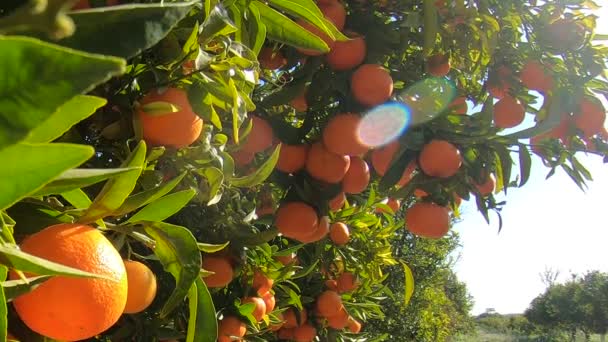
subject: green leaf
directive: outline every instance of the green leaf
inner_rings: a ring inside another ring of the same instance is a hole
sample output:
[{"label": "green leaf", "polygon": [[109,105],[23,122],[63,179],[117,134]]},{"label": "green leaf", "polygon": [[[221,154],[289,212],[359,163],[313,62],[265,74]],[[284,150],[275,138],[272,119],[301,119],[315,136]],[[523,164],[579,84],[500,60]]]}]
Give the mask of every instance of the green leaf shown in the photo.
[{"label": "green leaf", "polygon": [[93,202],[89,198],[85,192],[80,189],[76,189],[74,190],[68,191],[61,194],[61,196],[73,206],[78,209],[83,209],[88,207]]},{"label": "green leaf", "polygon": [[248,21],[249,25],[250,41],[250,47],[253,52],[258,55],[265,41],[267,32],[266,27],[262,21],[260,13],[257,7],[256,7],[250,3],[249,6],[249,10],[251,15]]},{"label": "green leaf", "polygon": [[130,218],[127,222],[131,223],[141,221],[162,221],[171,216],[180,210],[193,198],[196,193],[195,189],[190,189],[170,194],[163,197],[147,205]]},{"label": "green leaf", "polygon": [[41,258],[32,255],[22,251],[17,246],[13,247],[6,245],[0,245],[0,261],[2,264],[14,269],[36,275],[57,275],[90,278],[101,278],[111,280],[115,280],[109,277],[94,274],[70,267],[66,266]]},{"label": "green leaf", "polygon": [[332,39],[345,41],[349,39],[338,30],[332,22],[326,19],[315,3],[311,0],[299,0],[295,1],[291,0],[269,0],[269,3],[273,6],[295,17],[303,19],[320,29],[331,37]]},{"label": "green leaf", "polygon": [[187,2],[165,2],[150,4],[135,4],[109,7],[102,10],[92,10],[72,12],[71,16],[77,27],[75,34],[68,38],[60,41],[60,44],[81,50],[108,55],[119,56],[125,58],[130,58],[153,46],[166,36],[171,29],[188,14],[198,1],[191,1]]},{"label": "green leaf", "polygon": [[199,250],[206,253],[214,253],[218,252],[222,250],[229,245],[230,242],[226,242],[222,244],[214,244],[200,243],[201,242],[197,243]]},{"label": "green leaf", "polygon": [[187,334],[186,338],[186,342],[215,342],[217,337],[217,326],[216,313],[212,297],[206,285],[199,276],[197,277],[188,294],[189,304],[189,317]]},{"label": "green leaf", "polygon": [[108,102],[103,98],[94,96],[78,95],[62,105],[50,116],[41,124],[31,131],[26,141],[33,143],[41,143],[50,142],[62,135],[79,122],[93,114],[98,109],[105,105]]},{"label": "green leaf", "polygon": [[45,276],[40,276],[29,278],[25,280],[22,279],[5,281],[1,283],[1,287],[3,288],[7,303],[19,296],[27,293],[31,291],[47,280],[53,276],[47,275],[43,275]]},{"label": "green leaf", "polygon": [[15,230],[19,235],[27,235],[35,233],[49,226],[62,223],[73,223],[73,217],[64,213],[54,209],[44,202],[38,201],[30,201],[26,199],[19,202],[7,209],[7,213],[16,221]]},{"label": "green leaf", "polygon": [[0,50],[2,54],[0,61],[0,70],[5,75],[0,83],[0,149],[23,139],[34,129],[54,114],[59,107],[74,96],[90,91],[94,86],[103,82],[115,75],[123,73],[125,69],[125,61],[113,57],[94,55],[61,47],[31,38],[11,36],[0,36]]},{"label": "green leaf", "polygon": [[224,36],[234,32],[238,29],[237,28],[230,18],[228,13],[224,7],[220,5],[216,5],[210,12],[201,26],[200,32],[200,38],[202,45],[210,41],[215,37],[219,35],[223,35]]},{"label": "green leaf", "polygon": [[176,307],[180,305],[188,293],[191,287],[199,276],[201,265],[201,255],[197,245],[197,241],[189,230],[183,227],[165,223],[151,222],[146,224],[144,228],[146,232],[155,240],[156,244],[154,251],[162,264],[165,270],[172,274],[176,281],[176,286],[173,292],[161,310],[160,314],[161,318],[167,317]]},{"label": "green leaf", "polygon": [[518,144],[519,146],[519,155],[520,177],[519,187],[521,187],[529,181],[532,160],[529,152],[526,146],[522,144]]},{"label": "green leaf", "polygon": [[[8,313],[7,308],[7,300],[5,294],[4,288],[0,286],[0,341],[6,341],[7,337],[7,331],[8,327],[7,318]],[[0,266],[0,280],[6,279],[7,275],[7,267],[3,266]]]},{"label": "green leaf", "polygon": [[221,198],[221,193],[219,192],[224,179],[224,175],[220,169],[213,167],[208,167],[197,173],[204,177],[204,185],[201,181],[201,190],[199,194],[203,200],[209,205],[217,204]]},{"label": "green leaf", "polygon": [[79,220],[82,223],[88,223],[112,214],[114,210],[118,209],[133,190],[144,166],[146,153],[146,145],[142,139],[121,167],[126,168],[134,168],[134,170],[128,172],[110,179],[104,186],[91,205]]},{"label": "green leaf", "polygon": [[250,3],[257,8],[260,13],[262,22],[266,27],[268,38],[282,43],[296,47],[316,50],[322,52],[328,52],[329,48],[323,40],[294,22],[287,17],[261,2],[255,1]]},{"label": "green leaf", "polygon": [[89,146],[69,144],[33,144],[19,143],[0,150],[0,159],[4,165],[0,170],[0,209],[6,208],[23,198],[35,192],[51,181],[63,172],[82,164],[94,154],[93,148]]},{"label": "green leaf", "polygon": [[71,169],[66,171],[60,175],[53,181],[37,191],[35,195],[38,196],[53,194],[57,194],[85,187],[92,185],[112,177],[123,174],[130,171],[137,170],[134,168],[117,168],[115,169]]},{"label": "green leaf", "polygon": [[265,181],[270,175],[274,169],[278,159],[281,145],[277,145],[277,146],[272,154],[256,171],[249,175],[243,177],[237,178],[233,178],[229,179],[230,185],[238,187],[251,187],[259,184]]},{"label": "green leaf", "polygon": [[401,264],[403,268],[404,272],[405,281],[404,296],[404,306],[408,305],[413,294],[415,286],[414,277],[412,272],[410,268],[405,262],[401,261]]},{"label": "green leaf", "polygon": [[146,205],[164,196],[176,187],[181,181],[185,177],[186,173],[185,172],[175,177],[170,181],[157,187],[147,190],[128,197],[124,202],[119,209],[115,210],[113,215],[117,216],[121,216],[126,214],[137,209]]}]

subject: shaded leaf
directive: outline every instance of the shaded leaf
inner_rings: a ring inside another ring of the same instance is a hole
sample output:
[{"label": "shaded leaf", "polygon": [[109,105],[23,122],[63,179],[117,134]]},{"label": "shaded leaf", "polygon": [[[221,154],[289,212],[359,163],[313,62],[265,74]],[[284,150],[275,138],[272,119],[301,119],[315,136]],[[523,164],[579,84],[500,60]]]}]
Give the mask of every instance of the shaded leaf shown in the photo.
[{"label": "shaded leaf", "polygon": [[5,281],[1,283],[1,287],[3,288],[7,303],[19,296],[27,293],[31,291],[47,280],[53,276],[47,275],[44,276],[40,276],[29,278],[26,280],[21,279]]},{"label": "shaded leaf", "polygon": [[[7,320],[8,313],[7,308],[7,301],[3,287],[0,287],[0,340],[4,342],[7,338],[7,331],[8,327]],[[7,268],[4,266],[0,266],[0,280],[5,280],[7,276]]]},{"label": "shaded leaf", "polygon": [[410,268],[405,262],[401,261],[401,264],[403,268],[405,280],[404,297],[404,305],[408,305],[413,294],[415,286],[413,273],[412,272]]},{"label": "shaded leaf", "polygon": [[189,317],[187,334],[186,338],[186,342],[215,342],[217,337],[217,326],[216,313],[212,297],[206,285],[199,276],[197,277],[188,294],[189,304]]},{"label": "shaded leaf", "polygon": [[278,160],[280,150],[281,146],[277,145],[271,156],[254,172],[251,174],[243,177],[237,178],[233,178],[229,179],[229,183],[234,186],[239,187],[251,187],[259,184],[265,181],[269,177],[273,170]]},{"label": "shaded leaf", "polygon": [[7,209],[7,213],[16,221],[15,230],[19,235],[27,235],[35,233],[49,226],[62,223],[73,223],[73,217],[64,213],[54,209],[42,202],[37,202],[24,200],[19,202]]},{"label": "shaded leaf", "polygon": [[214,253],[222,250],[229,245],[230,242],[226,242],[222,244],[214,244],[200,243],[201,242],[197,243],[199,250],[206,253]]},{"label": "shaded leaf", "polygon": [[520,178],[519,187],[521,187],[529,181],[532,160],[529,152],[525,145],[519,143],[519,158],[520,174]]},{"label": "shaded leaf", "polygon": [[114,211],[113,215],[118,216],[124,215],[148,204],[164,196],[176,187],[181,181],[185,177],[186,173],[185,172],[170,180],[170,181],[159,186],[136,194],[128,197],[121,206],[121,207]]},{"label": "shaded leaf", "polygon": [[35,193],[36,196],[39,196],[53,194],[57,194],[85,187],[92,185],[112,177],[134,170],[134,168],[118,168],[114,169],[71,169],[64,172],[51,182]]}]

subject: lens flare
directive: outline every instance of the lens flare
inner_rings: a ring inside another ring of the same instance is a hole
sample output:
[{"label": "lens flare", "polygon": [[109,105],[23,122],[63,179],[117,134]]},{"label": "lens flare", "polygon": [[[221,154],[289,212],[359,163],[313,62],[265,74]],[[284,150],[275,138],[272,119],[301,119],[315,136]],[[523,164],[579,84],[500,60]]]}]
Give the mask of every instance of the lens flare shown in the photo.
[{"label": "lens flare", "polygon": [[435,77],[431,77],[418,82],[409,87],[396,96],[397,101],[404,103],[409,109],[411,113],[411,124],[415,125],[423,123],[433,119],[447,108],[455,97],[456,93],[456,89],[452,81],[446,78]]},{"label": "lens flare", "polygon": [[358,135],[361,142],[366,145],[372,148],[378,147],[389,143],[399,137],[409,125],[411,119],[410,110],[404,104],[396,102],[390,102],[378,106],[367,112],[363,118],[358,128]]}]

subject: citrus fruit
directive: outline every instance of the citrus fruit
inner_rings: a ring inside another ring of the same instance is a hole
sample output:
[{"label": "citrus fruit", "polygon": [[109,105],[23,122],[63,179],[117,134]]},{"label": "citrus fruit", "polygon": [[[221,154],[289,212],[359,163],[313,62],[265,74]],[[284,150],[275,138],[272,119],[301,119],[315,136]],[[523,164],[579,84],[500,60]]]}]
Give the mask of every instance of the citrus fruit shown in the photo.
[{"label": "citrus fruit", "polygon": [[[151,145],[164,146],[168,146],[179,148],[188,146],[195,142],[200,136],[203,126],[203,120],[195,114],[188,100],[186,91],[176,88],[167,88],[163,93],[157,89],[150,92],[140,100],[140,107],[136,110],[143,133],[143,139]],[[154,113],[145,106],[152,106],[156,103],[167,103],[173,105],[177,111],[173,112],[169,111],[168,112]]]},{"label": "citrus fruit", "polygon": [[584,137],[589,137],[601,132],[604,127],[606,119],[606,112],[601,103],[596,98],[586,97],[580,101],[578,113],[575,113],[574,120],[575,126],[583,133]]},{"label": "citrus fruit", "polygon": [[[26,238],[20,246],[22,251],[57,263],[95,274],[104,276],[110,279],[56,276],[44,282],[30,292],[15,298],[13,303],[17,313],[23,322],[31,329],[40,334],[54,339],[76,341],[90,338],[110,328],[122,315],[127,301],[128,293],[127,272],[122,258],[110,241],[98,230],[90,226],[79,224],[58,224],[46,228]],[[11,279],[17,279],[17,274],[11,273]]]},{"label": "citrus fruit", "polygon": [[[336,41],[329,36],[320,29],[313,25],[299,18],[296,23],[313,34],[319,37],[326,43],[330,50],[331,50]],[[319,51],[311,49],[297,47],[296,50],[301,53],[308,56],[319,56],[324,54],[324,52]]]},{"label": "citrus fruit", "polygon": [[295,145],[282,144],[278,160],[276,166],[277,170],[287,173],[293,173],[298,171],[304,168],[308,154],[309,146],[305,144]]},{"label": "citrus fruit", "polygon": [[361,118],[359,115],[350,113],[342,113],[331,118],[323,130],[323,143],[326,149],[331,152],[340,155],[347,155],[351,156],[362,155],[368,151],[368,147],[363,144],[359,138],[358,129],[361,122]]},{"label": "citrus fruit", "polygon": [[412,233],[418,236],[436,239],[440,238],[446,235],[449,229],[450,220],[448,208],[429,202],[419,202],[407,209],[405,215],[405,221],[407,229]]},{"label": "citrus fruit", "polygon": [[294,332],[295,328],[284,328],[284,327],[277,331],[277,337],[282,340],[293,340],[294,336]]},{"label": "citrus fruit", "polygon": [[296,255],[295,253],[291,253],[288,255],[281,255],[275,256],[275,259],[281,263],[281,264],[286,265],[290,264],[295,261]]},{"label": "citrus fruit", "polygon": [[494,123],[497,128],[511,128],[516,126],[522,123],[525,117],[525,109],[521,103],[515,98],[511,96],[507,95],[498,101],[494,106]]},{"label": "citrus fruit", "polygon": [[423,147],[419,156],[418,163],[422,171],[426,174],[433,177],[446,178],[453,176],[457,173],[462,163],[460,152],[455,146],[448,142],[443,140],[432,140]]},{"label": "citrus fruit", "polygon": [[266,305],[263,299],[259,297],[247,297],[242,300],[242,304],[247,304],[251,303],[254,304],[254,309],[252,313],[252,315],[256,321],[260,322],[266,313]]},{"label": "citrus fruit", "polygon": [[157,282],[154,273],[144,264],[140,262],[128,260],[124,261],[128,282],[128,293],[126,305],[124,311],[126,313],[137,313],[146,309],[153,301],[156,295],[157,287]]},{"label": "citrus fruit", "polygon": [[372,166],[378,175],[382,176],[386,173],[395,155],[399,148],[399,144],[396,140],[380,148],[373,150],[371,154],[371,158]]},{"label": "citrus fruit", "polygon": [[274,283],[274,280],[268,277],[260,271],[258,270],[254,272],[252,284],[253,289],[255,289],[258,295],[262,296],[270,291]]},{"label": "citrus fruit", "polygon": [[351,92],[356,100],[363,105],[368,106],[374,106],[383,103],[389,99],[393,90],[393,80],[389,72],[380,65],[376,64],[363,64],[357,68],[351,77]]},{"label": "citrus fruit", "polygon": [[303,92],[297,96],[290,101],[290,104],[296,111],[301,112],[306,112],[308,108],[308,106],[306,96],[306,92]]},{"label": "citrus fruit", "polygon": [[281,205],[276,214],[275,219],[275,223],[280,233],[289,238],[299,240],[312,235],[316,229],[318,224],[318,218],[317,213],[314,208],[303,202],[289,202]]},{"label": "citrus fruit", "polygon": [[207,286],[207,287],[214,288],[224,287],[229,284],[232,280],[234,275],[232,266],[229,259],[225,257],[215,256],[204,256],[202,263],[202,268],[207,271],[214,272],[214,274],[204,277],[203,280]]},{"label": "citrus fruit", "polygon": [[584,26],[572,19],[560,18],[547,26],[543,36],[551,47],[560,52],[563,52],[567,50],[577,50],[584,44],[585,32]]},{"label": "citrus fruit", "polygon": [[325,281],[325,287],[329,290],[336,291],[338,290],[338,286],[337,281],[333,279],[330,279]]},{"label": "citrus fruit", "polygon": [[438,77],[442,77],[446,76],[449,72],[451,68],[449,57],[443,54],[437,54],[429,57],[426,64],[427,72],[433,76]]},{"label": "citrus fruit", "polygon": [[342,188],[345,193],[353,194],[357,194],[363,192],[367,187],[369,183],[370,179],[370,175],[369,168],[366,162],[362,159],[358,157],[350,157],[350,164],[347,172],[342,180]]},{"label": "citrus fruit", "polygon": [[337,286],[338,292],[342,293],[346,292],[350,292],[356,289],[357,285],[357,279],[355,275],[353,273],[349,272],[344,272],[336,279],[337,282]]},{"label": "citrus fruit", "polygon": [[225,316],[222,320],[218,322],[218,342],[228,342],[232,341],[231,335],[240,338],[246,335],[246,325],[237,318],[233,316]]},{"label": "citrus fruit", "polygon": [[494,175],[495,174],[489,174],[486,178],[486,180],[481,184],[473,184],[482,196],[487,196],[494,192],[495,191],[496,183],[496,179]]},{"label": "citrus fruit", "polygon": [[344,7],[339,1],[335,1],[328,4],[320,5],[319,8],[327,20],[331,21],[338,30],[342,30],[344,27],[346,19],[346,12]]},{"label": "citrus fruit", "polygon": [[296,316],[296,309],[292,308],[290,308],[284,312],[284,317],[285,321],[284,328],[294,328],[306,323],[307,319],[307,314],[305,309],[302,310],[298,312],[298,316]]},{"label": "citrus fruit", "polygon": [[280,51],[275,51],[269,47],[265,47],[261,49],[261,50],[258,56],[258,60],[262,68],[271,70],[275,70],[280,68],[286,65],[287,61],[286,59]]},{"label": "citrus fruit", "polygon": [[314,178],[329,183],[338,183],[342,180],[348,169],[350,164],[350,157],[345,155],[338,155],[327,150],[322,144],[317,142],[312,145],[309,151],[306,166],[306,171]]},{"label": "citrus fruit", "polygon": [[388,198],[384,200],[383,199],[382,203],[387,205],[392,211],[393,212],[388,212],[383,208],[379,208],[381,207],[376,208],[376,212],[380,213],[395,214],[400,208],[401,204],[399,200],[392,198]]},{"label": "citrus fruit", "polygon": [[361,330],[361,323],[354,319],[355,318],[350,317],[347,326],[348,330],[352,333],[359,333]]},{"label": "citrus fruit", "polygon": [[267,292],[261,297],[265,304],[266,309],[266,313],[269,313],[273,311],[275,307],[276,303],[276,301],[275,297],[271,292]]},{"label": "citrus fruit", "polygon": [[347,41],[336,41],[331,51],[326,56],[327,63],[333,70],[340,71],[349,70],[363,63],[366,55],[366,44],[363,37],[356,35]]},{"label": "citrus fruit", "polygon": [[339,313],[342,308],[342,300],[340,296],[336,291],[326,290],[320,294],[317,298],[316,305],[316,309],[319,314],[324,317],[330,317],[335,315]]},{"label": "citrus fruit", "polygon": [[332,316],[328,317],[327,316],[327,320],[328,326],[334,329],[340,330],[345,328],[346,327],[348,323],[349,315],[344,308],[343,306],[338,312],[338,313]]},{"label": "citrus fruit", "polygon": [[452,101],[448,107],[448,109],[451,113],[460,115],[464,115],[467,113],[468,109],[468,105],[466,101],[466,97],[462,96],[458,97]]},{"label": "citrus fruit", "polygon": [[245,139],[245,142],[243,143],[242,150],[249,152],[256,153],[261,152],[269,148],[273,144],[274,135],[271,127],[266,120],[262,119],[257,116],[252,116],[252,126],[251,130]]},{"label": "citrus fruit", "polygon": [[310,342],[314,340],[317,334],[316,328],[309,324],[303,324],[303,325],[294,329],[293,334],[293,340],[297,342]]},{"label": "citrus fruit", "polygon": [[349,242],[350,236],[349,229],[343,222],[338,222],[331,224],[329,234],[331,240],[337,245],[343,245]]},{"label": "citrus fruit", "polygon": [[252,152],[241,149],[240,150],[234,151],[231,155],[237,167],[243,167],[249,165],[253,160],[255,156],[256,155]]},{"label": "citrus fruit", "polygon": [[495,98],[500,99],[509,94],[511,87],[511,82],[513,78],[513,72],[507,66],[501,65],[494,71],[490,73],[488,78],[487,89],[490,95]]},{"label": "citrus fruit", "polygon": [[319,222],[317,226],[317,227],[313,233],[313,234],[303,239],[301,242],[307,243],[311,243],[319,241],[325,237],[329,232],[329,217],[325,216],[324,216],[319,219]]},{"label": "citrus fruit", "polygon": [[520,75],[520,79],[523,85],[527,88],[531,90],[536,90],[541,92],[545,92],[549,90],[553,87],[553,80],[552,76],[548,73],[543,65],[539,62],[534,60],[530,60],[525,63]]},{"label": "citrus fruit", "polygon": [[331,211],[336,212],[334,211],[339,211],[344,205],[346,200],[345,193],[341,192],[329,201],[329,207]]},{"label": "citrus fruit", "polygon": [[[277,331],[282,328],[285,322],[283,313],[281,312],[279,312],[275,314],[276,317],[279,322],[275,323],[271,323],[269,327],[271,331]],[[267,305],[267,309],[268,307],[268,303],[266,303]]]}]

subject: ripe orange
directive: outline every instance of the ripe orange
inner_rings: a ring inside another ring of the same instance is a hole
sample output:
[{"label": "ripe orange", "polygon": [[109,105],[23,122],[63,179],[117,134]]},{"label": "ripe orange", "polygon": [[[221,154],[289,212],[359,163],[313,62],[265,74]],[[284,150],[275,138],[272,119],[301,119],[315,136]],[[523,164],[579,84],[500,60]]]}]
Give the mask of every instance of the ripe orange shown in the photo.
[{"label": "ripe orange", "polygon": [[437,54],[428,58],[426,66],[427,72],[433,76],[438,77],[442,77],[446,76],[449,72],[451,68],[449,57],[443,54]]},{"label": "ripe orange", "polygon": [[336,291],[326,290],[320,294],[317,298],[316,305],[316,309],[319,314],[324,317],[330,317],[338,314],[340,310],[343,306],[341,297]]},{"label": "ripe orange", "polygon": [[553,77],[548,73],[543,65],[539,61],[530,60],[525,63],[520,75],[521,83],[527,88],[532,90],[536,90],[541,92],[545,92],[549,90],[553,87]]},{"label": "ripe orange", "polygon": [[[390,208],[391,208],[393,212],[387,214],[393,214],[397,212],[400,208],[401,204],[399,200],[392,198],[388,198],[381,202],[385,204]],[[382,208],[378,208],[377,207],[376,212],[381,213],[386,213],[386,211]]]},{"label": "ripe orange", "polygon": [[252,315],[256,321],[260,322],[266,313],[266,305],[263,299],[259,297],[247,297],[242,300],[242,304],[247,304],[251,303],[254,304],[254,309],[252,313]]},{"label": "ripe orange", "polygon": [[309,146],[305,144],[295,145],[282,144],[280,152],[278,161],[276,165],[276,169],[286,173],[293,173],[298,171],[304,168],[308,154]]},{"label": "ripe orange", "polygon": [[350,157],[348,156],[335,154],[327,150],[322,144],[317,142],[311,146],[306,163],[306,171],[314,178],[329,183],[339,183],[343,178],[347,171],[350,164]]},{"label": "ripe orange", "polygon": [[265,47],[261,49],[258,58],[261,67],[265,69],[274,70],[278,69],[286,65],[287,61],[283,54],[279,51],[275,51],[269,47]]},{"label": "ripe orange", "polygon": [[[63,277],[58,275],[46,281],[30,292],[15,298],[13,304],[21,320],[31,329],[40,334],[54,339],[71,341],[87,339],[105,331],[115,323],[123,313],[128,298],[128,286],[127,273],[121,256],[108,239],[98,230],[90,226],[78,224],[58,224],[46,228],[26,238],[20,246],[22,251],[61,264],[88,272],[105,276],[111,279]],[[11,279],[16,279],[18,275],[11,273]]]},{"label": "ripe orange", "polygon": [[233,316],[225,316],[218,324],[218,342],[228,342],[232,341],[231,336],[242,338],[246,333],[246,325],[237,318]]},{"label": "ripe orange", "polygon": [[306,96],[306,90],[299,95],[291,100],[290,104],[296,111],[301,112],[306,112],[308,108],[308,106]]},{"label": "ripe orange", "polygon": [[146,309],[153,301],[156,295],[157,287],[156,278],[154,274],[145,264],[136,261],[126,260],[124,261],[128,282],[128,293],[126,305],[124,311],[126,313],[137,313]]},{"label": "ripe orange", "polygon": [[452,101],[448,108],[448,109],[451,113],[460,115],[464,115],[467,113],[468,109],[468,105],[466,101],[466,97],[462,96],[458,97]]},{"label": "ripe orange", "polygon": [[329,234],[332,241],[337,245],[343,245],[349,242],[350,236],[349,229],[344,223],[340,222],[336,222],[331,225]]},{"label": "ripe orange", "polygon": [[494,175],[495,174],[489,174],[486,179],[486,181],[481,184],[474,184],[474,185],[482,196],[487,196],[495,191],[496,183],[496,179]]},{"label": "ripe orange", "polygon": [[549,25],[548,26],[545,33],[547,40],[551,46],[561,52],[568,50],[576,50],[583,46],[585,35],[585,28],[579,23],[571,19],[560,18]]},{"label": "ripe orange", "polygon": [[350,332],[353,333],[359,333],[361,330],[361,323],[354,319],[355,318],[350,317],[349,320],[347,327]]},{"label": "ripe orange", "polygon": [[269,313],[273,311],[275,307],[276,303],[276,301],[275,297],[271,292],[267,292],[261,297],[265,304],[266,309],[266,313]]},{"label": "ripe orange", "polygon": [[246,151],[242,149],[232,152],[232,157],[234,161],[236,166],[241,167],[247,166],[248,165],[253,161],[255,154],[252,152]]},{"label": "ripe orange", "polygon": [[258,270],[254,272],[252,284],[252,288],[256,290],[257,294],[261,296],[269,292],[274,284],[274,280],[268,277],[260,271]]},{"label": "ripe orange", "polygon": [[345,328],[347,326],[349,318],[349,315],[343,306],[338,312],[335,316],[327,317],[328,326],[334,329],[340,330]]},{"label": "ripe orange", "polygon": [[203,280],[208,287],[213,288],[217,288],[224,287],[232,281],[234,274],[232,266],[228,258],[219,256],[204,256],[202,263],[202,269],[209,271],[214,272],[214,274],[204,277]]},{"label": "ripe orange", "polygon": [[318,224],[318,218],[317,213],[314,208],[303,202],[290,202],[281,205],[276,214],[275,219],[275,223],[280,233],[289,238],[300,240],[312,235],[316,229]]},{"label": "ripe orange", "polygon": [[286,255],[275,256],[275,259],[281,263],[281,264],[286,265],[291,264],[296,258],[296,254],[294,253],[290,253],[292,254]]},{"label": "ripe orange", "polygon": [[295,328],[284,328],[284,327],[277,331],[277,337],[282,340],[292,340],[294,337],[294,332]]},{"label": "ripe orange", "polygon": [[351,92],[356,100],[363,105],[368,106],[373,106],[381,104],[389,99],[393,90],[393,80],[389,72],[380,65],[376,64],[363,64],[357,68],[357,70],[351,75]]},{"label": "ripe orange", "polygon": [[408,165],[404,171],[403,175],[397,183],[397,186],[402,187],[403,187],[408,184],[411,179],[413,178],[413,174],[414,172],[417,168],[417,164],[415,161],[411,161]]},{"label": "ripe orange", "polygon": [[[300,19],[295,22],[313,34],[320,38],[326,43],[330,50],[332,49],[335,42],[331,37],[326,34],[321,30],[315,26],[301,19]],[[319,56],[325,53],[311,49],[301,48],[296,48],[297,51],[305,55],[310,56]]]},{"label": "ripe orange", "polygon": [[371,154],[371,159],[372,165],[375,171],[381,176],[385,174],[389,167],[395,154],[399,148],[399,144],[396,140],[380,148],[373,150]]},{"label": "ripe orange", "polygon": [[497,68],[497,70],[490,73],[487,84],[488,93],[495,98],[500,99],[509,94],[511,87],[511,81],[513,78],[513,74],[511,70],[505,66],[503,64]]},{"label": "ripe orange", "polygon": [[453,176],[457,173],[462,163],[460,152],[455,146],[448,142],[443,140],[432,140],[424,146],[419,156],[418,163],[422,171],[426,174],[433,177],[446,178]]},{"label": "ripe orange", "polygon": [[406,210],[405,219],[406,226],[409,231],[414,234],[422,237],[436,239],[440,238],[446,235],[449,229],[450,218],[449,215],[449,209],[430,202],[420,202],[415,204]]},{"label": "ripe orange", "polygon": [[245,142],[243,143],[242,150],[249,152],[256,153],[261,152],[269,148],[272,144],[274,139],[274,135],[271,127],[266,120],[262,119],[257,116],[252,116],[252,126],[251,130],[245,139]]},{"label": "ripe orange", "polygon": [[498,101],[494,106],[494,123],[497,128],[511,128],[516,126],[523,122],[525,115],[525,109],[521,103],[515,98],[511,96],[507,95]]},{"label": "ripe orange", "polygon": [[[275,314],[279,322],[277,323],[271,323],[269,327],[271,331],[277,331],[282,328],[285,322],[284,320],[284,316],[282,312],[280,312]],[[268,308],[268,302],[267,304],[267,310]]]},{"label": "ripe orange", "polygon": [[334,211],[338,211],[344,206],[346,199],[345,194],[346,193],[342,192],[335,197],[329,201],[329,207],[331,211],[336,212]]},{"label": "ripe orange", "polygon": [[307,313],[305,309],[304,308],[300,311],[298,312],[299,322],[296,317],[296,313],[294,308],[290,308],[284,312],[284,317],[285,321],[284,328],[293,328],[297,327],[306,323],[307,319]]},{"label": "ripe orange", "polygon": [[[142,128],[144,141],[152,145],[162,145],[180,148],[188,146],[195,142],[200,136],[203,126],[203,120],[195,114],[188,100],[186,91],[176,88],[169,88],[160,94],[158,89],[151,91],[139,101],[141,105],[137,110],[137,114]],[[169,103],[177,107],[177,111],[159,114],[144,113],[143,106],[148,105],[155,102],[162,102]]]},{"label": "ripe orange", "polygon": [[338,291],[338,284],[336,280],[330,279],[325,281],[325,286],[328,290],[337,291]]},{"label": "ripe orange", "polygon": [[350,161],[350,165],[347,172],[342,180],[342,188],[345,193],[353,194],[357,194],[363,192],[367,187],[369,183],[370,179],[370,175],[369,168],[366,162],[362,159],[358,157],[351,157]]},{"label": "ripe orange", "polygon": [[350,113],[342,113],[331,118],[323,130],[323,143],[327,150],[338,155],[345,155],[354,156],[361,155],[367,152],[369,148],[362,143],[358,133],[358,129],[361,122],[361,117],[356,114]]},{"label": "ripe orange", "polygon": [[347,41],[336,41],[331,51],[326,56],[326,60],[328,64],[333,70],[340,71],[349,70],[359,65],[364,61],[366,54],[366,44],[364,38],[360,36],[355,36]]},{"label": "ripe orange", "polygon": [[325,216],[323,216],[319,221],[317,227],[311,236],[307,237],[300,242],[308,243],[311,243],[319,241],[325,237],[329,232],[329,217]]},{"label": "ripe orange", "polygon": [[332,22],[338,30],[342,30],[344,27],[346,19],[346,12],[344,6],[340,2],[336,1],[329,4],[321,5],[320,4],[319,8],[325,17],[325,18]]},{"label": "ripe orange", "polygon": [[349,272],[343,272],[337,279],[337,286],[338,292],[342,293],[346,292],[350,292],[356,289],[357,287],[357,279],[355,275],[353,273]]},{"label": "ripe orange", "polygon": [[310,342],[314,340],[317,334],[316,328],[309,324],[305,324],[301,326],[294,329],[293,336],[293,340],[297,342]]},{"label": "ripe orange", "polygon": [[580,101],[578,113],[575,113],[574,119],[574,123],[577,128],[582,131],[585,137],[590,137],[601,132],[604,127],[604,124],[606,120],[606,112],[601,103],[597,99],[590,97],[585,97]]}]

